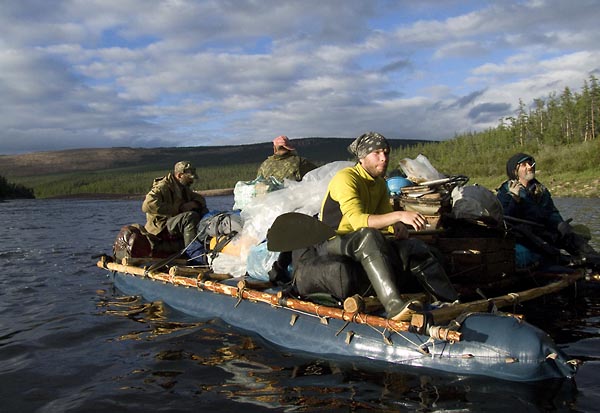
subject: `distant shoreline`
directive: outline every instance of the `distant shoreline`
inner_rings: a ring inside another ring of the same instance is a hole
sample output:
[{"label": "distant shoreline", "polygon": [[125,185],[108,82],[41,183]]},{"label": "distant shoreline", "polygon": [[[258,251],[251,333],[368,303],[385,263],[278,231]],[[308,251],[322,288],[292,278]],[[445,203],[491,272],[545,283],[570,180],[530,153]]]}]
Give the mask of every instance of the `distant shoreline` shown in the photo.
[{"label": "distant shoreline", "polygon": [[[562,181],[551,179],[550,178],[546,184],[551,193],[553,198],[563,197],[586,198],[600,198],[600,178],[593,177],[591,178],[584,178]],[[62,195],[38,199],[96,199],[100,200],[105,199],[109,200],[112,199],[118,200],[137,199],[143,200],[146,194],[123,194],[101,193],[86,193],[82,194]],[[198,190],[196,192],[206,197],[221,196],[228,196],[233,195],[234,188],[226,188],[222,189]],[[475,182],[487,188],[495,188],[499,182],[502,182],[502,178],[495,177],[491,178],[474,178],[471,182]]]}]

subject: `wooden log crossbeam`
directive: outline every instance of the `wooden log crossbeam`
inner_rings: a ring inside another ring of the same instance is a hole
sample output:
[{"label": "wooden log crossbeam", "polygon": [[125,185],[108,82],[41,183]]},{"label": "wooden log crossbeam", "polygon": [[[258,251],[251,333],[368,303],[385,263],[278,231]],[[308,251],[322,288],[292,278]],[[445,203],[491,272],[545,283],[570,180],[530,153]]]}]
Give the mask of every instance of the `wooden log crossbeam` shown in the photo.
[{"label": "wooden log crossbeam", "polygon": [[446,323],[465,313],[474,312],[487,312],[490,305],[494,305],[498,308],[502,308],[507,307],[516,303],[527,301],[562,290],[573,284],[577,281],[586,277],[586,270],[579,270],[570,274],[564,274],[559,280],[546,285],[515,293],[511,293],[496,297],[458,304],[451,305],[430,311],[430,313],[433,317],[435,324],[439,324]]},{"label": "wooden log crossbeam", "polygon": [[[123,258],[121,263],[124,265],[132,265],[130,266],[143,265],[149,263],[156,263],[165,260],[165,258],[147,257],[142,257],[138,258],[132,257]],[[187,259],[181,258],[177,258],[172,261],[172,264],[176,264],[185,265],[188,263]]]},{"label": "wooden log crossbeam", "polygon": [[[275,306],[305,312],[320,317],[326,317],[388,329],[395,332],[405,332],[413,329],[410,322],[398,321],[359,312],[348,312],[342,309],[325,306],[293,298],[286,298],[271,293],[254,290],[243,286],[231,286],[218,282],[204,279],[204,275],[200,275],[196,278],[178,276],[161,272],[147,273],[144,268],[124,265],[100,259],[97,263],[98,267],[122,273],[145,277],[179,286],[190,287],[252,301],[260,302]],[[461,332],[438,327],[440,331],[439,336],[451,341],[460,341]]]}]

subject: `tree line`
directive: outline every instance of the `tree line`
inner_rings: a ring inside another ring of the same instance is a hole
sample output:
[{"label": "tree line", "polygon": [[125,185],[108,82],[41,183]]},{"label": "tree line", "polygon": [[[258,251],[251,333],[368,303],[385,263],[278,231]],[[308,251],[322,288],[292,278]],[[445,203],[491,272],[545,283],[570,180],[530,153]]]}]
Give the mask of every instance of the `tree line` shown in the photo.
[{"label": "tree line", "polygon": [[33,189],[26,187],[21,184],[17,184],[9,182],[4,176],[0,175],[0,200],[10,199],[25,198],[35,198]]},{"label": "tree line", "polygon": [[406,157],[413,158],[420,153],[425,155],[439,171],[448,174],[464,174],[488,182],[492,179],[503,179],[507,159],[516,152],[530,153],[538,160],[539,168],[547,176],[558,177],[597,174],[600,162],[600,86],[595,76],[590,76],[578,93],[566,87],[561,94],[552,93],[548,97],[536,99],[529,108],[520,100],[515,115],[499,119],[499,126],[480,132],[465,133],[447,141],[416,145],[392,152],[392,164]]}]

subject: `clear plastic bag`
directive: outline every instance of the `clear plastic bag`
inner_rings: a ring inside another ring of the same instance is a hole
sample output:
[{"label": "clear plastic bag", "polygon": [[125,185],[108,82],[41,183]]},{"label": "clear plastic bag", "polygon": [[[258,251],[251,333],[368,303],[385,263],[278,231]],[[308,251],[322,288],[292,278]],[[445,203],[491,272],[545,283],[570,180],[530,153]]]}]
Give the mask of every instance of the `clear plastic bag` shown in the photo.
[{"label": "clear plastic bag", "polygon": [[273,252],[268,250],[266,241],[255,246],[251,247],[247,259],[247,274],[253,278],[264,281],[269,281],[269,275],[268,273],[271,269],[273,264],[279,257],[279,252]]},{"label": "clear plastic bag", "polygon": [[234,204],[233,209],[244,209],[249,204],[250,204],[255,197],[259,197],[263,195],[283,188],[283,184],[272,177],[266,178],[260,177],[250,181],[238,181],[234,188]]},{"label": "clear plastic bag", "polygon": [[217,262],[217,265],[222,265],[221,269],[228,268],[237,261],[237,267],[231,269],[237,274],[246,272],[248,257],[251,249],[265,240],[267,231],[278,216],[287,212],[298,212],[313,216],[318,214],[330,180],[340,170],[354,165],[354,163],[345,161],[337,161],[322,166],[307,173],[300,182],[289,180],[284,180],[284,188],[270,192],[258,197],[254,197],[241,211],[241,217],[244,224],[242,231],[235,236],[230,243],[239,248],[239,259],[235,260],[231,259],[224,263]]},{"label": "clear plastic bag", "polygon": [[239,256],[232,255],[220,252],[211,262],[211,266],[214,272],[220,274],[229,274],[235,277],[240,277],[246,274],[246,266]]},{"label": "clear plastic bag", "polygon": [[400,167],[408,179],[416,184],[445,178],[445,175],[441,174],[433,167],[428,158],[421,154],[419,154],[415,159],[405,158],[398,163]]},{"label": "clear plastic bag", "polygon": [[350,162],[337,161],[327,164],[307,173],[300,182],[285,180],[285,188],[268,193],[263,196],[254,198],[241,213],[244,224],[242,234],[260,242],[266,238],[267,231],[278,216],[287,212],[298,212],[313,216],[319,213],[322,201],[326,193],[329,182],[338,171],[354,164]]}]

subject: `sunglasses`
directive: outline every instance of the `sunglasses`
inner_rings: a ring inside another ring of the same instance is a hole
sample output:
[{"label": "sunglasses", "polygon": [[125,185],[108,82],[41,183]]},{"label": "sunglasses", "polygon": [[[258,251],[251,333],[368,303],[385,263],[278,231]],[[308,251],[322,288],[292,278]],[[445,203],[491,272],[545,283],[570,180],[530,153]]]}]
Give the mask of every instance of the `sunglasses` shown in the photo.
[{"label": "sunglasses", "polygon": [[528,165],[532,168],[534,168],[536,164],[536,162],[532,160],[527,160],[520,163],[518,164],[521,165]]}]

